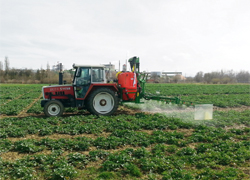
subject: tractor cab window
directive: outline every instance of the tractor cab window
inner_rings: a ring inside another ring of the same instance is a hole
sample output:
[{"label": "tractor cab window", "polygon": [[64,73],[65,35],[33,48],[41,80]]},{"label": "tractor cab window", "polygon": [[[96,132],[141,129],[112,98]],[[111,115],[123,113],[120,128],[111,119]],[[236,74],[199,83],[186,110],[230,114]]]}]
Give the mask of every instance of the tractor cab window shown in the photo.
[{"label": "tractor cab window", "polygon": [[81,85],[86,85],[90,84],[90,79],[91,77],[90,72],[90,68],[79,68],[77,72],[76,82],[75,80],[76,85],[80,86]]},{"label": "tractor cab window", "polygon": [[104,82],[104,69],[102,68],[92,68],[92,75],[91,73],[92,82],[96,83],[100,83]]},{"label": "tractor cab window", "polygon": [[86,93],[88,90],[90,86],[91,82],[91,76],[90,71],[91,73],[91,68],[89,67],[80,67],[82,68],[78,68],[76,72],[75,80],[74,82],[76,86],[75,87],[75,94],[76,98],[84,98]]}]

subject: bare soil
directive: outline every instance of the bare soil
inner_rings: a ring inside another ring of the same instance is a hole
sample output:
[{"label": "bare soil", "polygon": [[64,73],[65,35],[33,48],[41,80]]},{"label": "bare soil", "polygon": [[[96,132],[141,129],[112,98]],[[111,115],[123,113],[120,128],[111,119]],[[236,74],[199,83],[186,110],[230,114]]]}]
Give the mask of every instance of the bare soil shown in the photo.
[{"label": "bare soil", "polygon": [[61,139],[72,139],[78,137],[86,137],[94,139],[98,137],[107,137],[112,133],[103,132],[102,133],[98,135],[94,134],[87,134],[85,133],[77,135],[62,134],[58,134],[56,133],[51,135],[41,136],[37,134],[30,135],[26,135],[25,137],[18,138],[12,137],[8,137],[7,139],[13,142],[27,139],[32,139],[40,141],[41,140],[47,138],[56,140]]}]

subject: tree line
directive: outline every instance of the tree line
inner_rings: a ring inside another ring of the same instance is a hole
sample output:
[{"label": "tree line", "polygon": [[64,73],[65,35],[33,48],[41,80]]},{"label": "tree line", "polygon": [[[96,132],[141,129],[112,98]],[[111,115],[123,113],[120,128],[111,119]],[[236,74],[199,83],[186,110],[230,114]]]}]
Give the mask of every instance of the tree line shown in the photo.
[{"label": "tree line", "polygon": [[[26,69],[28,68],[22,69],[10,68],[10,64],[8,58],[6,56],[3,64],[0,60],[0,83],[13,83],[32,84],[58,84],[59,77],[59,73],[55,70],[51,70],[49,65],[47,62],[47,65],[46,69],[41,68],[36,70],[30,69]],[[72,78],[72,74],[73,72],[69,70],[70,71],[64,71],[63,76],[67,83],[71,83]]]},{"label": "tree line", "polygon": [[[58,71],[50,69],[48,62],[46,69],[41,68],[36,70],[30,69],[26,69],[28,68],[22,69],[10,68],[10,65],[8,57],[5,57],[3,64],[0,60],[0,83],[22,83],[27,84],[25,83],[48,84],[58,84],[59,75]],[[170,82],[174,83],[183,82],[192,82],[214,84],[242,83],[250,83],[250,72],[242,70],[239,72],[235,72],[232,70],[222,70],[220,71],[215,71],[207,73],[203,73],[202,71],[197,72],[194,77],[188,77],[183,80],[180,76],[176,76],[171,78],[158,78],[156,82],[164,82],[162,83]],[[65,70],[63,76],[67,83],[71,83],[73,76],[73,70]]]},{"label": "tree line", "polygon": [[248,71],[242,70],[238,72],[234,72],[233,70],[224,71],[226,70],[223,70],[219,71],[215,71],[208,73],[204,73],[201,71],[196,74],[194,78],[194,81],[200,83],[219,84],[238,83],[250,83],[250,74]]}]

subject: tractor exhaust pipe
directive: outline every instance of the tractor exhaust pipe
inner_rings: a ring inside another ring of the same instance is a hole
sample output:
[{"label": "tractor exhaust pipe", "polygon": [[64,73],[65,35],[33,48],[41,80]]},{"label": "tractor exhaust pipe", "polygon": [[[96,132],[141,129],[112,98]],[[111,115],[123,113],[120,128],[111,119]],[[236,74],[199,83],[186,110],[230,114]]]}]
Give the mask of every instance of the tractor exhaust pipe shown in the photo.
[{"label": "tractor exhaust pipe", "polygon": [[62,67],[62,63],[59,63],[59,85],[62,85],[63,83],[63,76]]},{"label": "tractor exhaust pipe", "polygon": [[59,85],[62,85],[63,83],[63,73],[61,72],[59,72]]}]

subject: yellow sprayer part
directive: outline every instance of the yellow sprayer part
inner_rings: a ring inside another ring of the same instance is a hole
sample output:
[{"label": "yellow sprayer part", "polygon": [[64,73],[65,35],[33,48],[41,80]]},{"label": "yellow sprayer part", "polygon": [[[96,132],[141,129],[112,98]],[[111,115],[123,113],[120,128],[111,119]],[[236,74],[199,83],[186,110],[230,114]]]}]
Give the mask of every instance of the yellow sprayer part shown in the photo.
[{"label": "yellow sprayer part", "polygon": [[118,78],[118,76],[121,72],[122,74],[122,71],[118,71],[120,72],[116,73],[116,78]]}]

